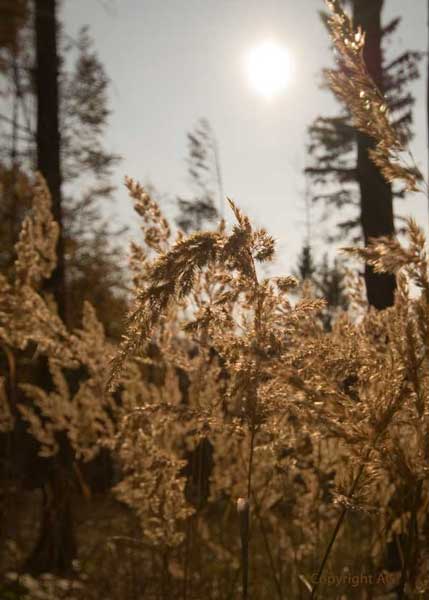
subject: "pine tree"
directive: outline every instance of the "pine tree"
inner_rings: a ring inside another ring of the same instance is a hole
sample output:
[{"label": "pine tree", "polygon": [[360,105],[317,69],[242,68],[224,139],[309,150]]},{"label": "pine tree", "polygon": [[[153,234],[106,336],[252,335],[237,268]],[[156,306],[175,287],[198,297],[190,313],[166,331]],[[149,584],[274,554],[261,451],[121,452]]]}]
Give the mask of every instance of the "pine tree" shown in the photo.
[{"label": "pine tree", "polygon": [[337,257],[330,265],[327,253],[325,254],[321,262],[318,266],[315,278],[316,284],[316,288],[320,297],[324,298],[327,304],[325,309],[322,314],[322,320],[325,330],[331,330],[333,319],[338,309],[342,310],[346,310],[348,305],[345,293],[345,272],[343,267]]},{"label": "pine tree", "polygon": [[294,276],[303,282],[307,282],[311,283],[315,294],[326,301],[326,306],[321,313],[321,318],[323,325],[326,330],[330,330],[332,325],[333,320],[338,309],[347,310],[347,301],[345,293],[345,271],[339,260],[335,259],[331,265],[330,261],[326,252],[320,262],[316,262],[313,256],[312,248],[309,244],[305,243],[302,248],[297,260],[297,265],[293,272]]},{"label": "pine tree", "polygon": [[[113,231],[99,213],[98,201],[111,195],[112,187],[106,182],[117,157],[103,150],[103,135],[109,114],[107,107],[107,76],[92,47],[88,32],[83,30],[74,46],[66,48],[57,23],[57,6],[55,0],[37,0],[28,4],[29,16],[26,26],[20,33],[19,52],[8,53],[4,79],[12,82],[13,93],[6,107],[11,109],[2,121],[10,128],[11,134],[6,138],[1,167],[2,181],[8,183],[1,211],[8,219],[5,225],[9,238],[0,240],[0,255],[2,271],[7,272],[14,259],[12,250],[20,224],[28,208],[25,194],[21,196],[26,178],[37,166],[44,176],[50,189],[55,220],[62,225],[60,241],[57,247],[58,266],[46,289],[54,295],[60,316],[72,327],[80,321],[82,304],[86,298],[105,309],[104,318],[111,324],[124,310],[125,297],[120,295],[125,282],[121,273],[119,250],[106,241]],[[69,572],[77,550],[71,508],[71,495],[75,479],[73,454],[66,439],[60,440],[60,450],[54,458],[42,461],[34,456],[37,450],[28,440],[22,421],[17,420],[13,438],[14,460],[31,487],[43,487],[44,501],[38,540],[25,565],[30,573],[54,572],[63,573]],[[33,377],[43,389],[48,391],[53,383],[43,360],[38,360]],[[76,51],[75,70],[65,72],[65,53]],[[16,202],[19,195],[23,199],[19,207]],[[17,359],[19,369],[21,356]]]},{"label": "pine tree", "polygon": [[[57,9],[56,0],[36,0],[34,18],[36,69],[36,104],[37,108],[36,131],[37,166],[46,181],[51,197],[53,218],[60,225],[56,251],[57,263],[45,285],[46,290],[52,293],[55,299],[59,316],[67,324],[67,303],[63,217],[62,173],[61,162],[59,71],[59,62],[57,32]],[[26,570],[31,573],[38,574],[48,571],[62,573],[69,571],[77,550],[71,507],[71,498],[72,488],[66,465],[70,462],[70,446],[67,440],[61,439],[58,453],[47,468],[43,484],[43,500],[41,522],[37,543],[26,562]],[[44,389],[48,388],[50,381],[50,375],[45,363],[41,361],[39,365]]]},{"label": "pine tree", "polygon": [[224,198],[218,150],[216,140],[208,120],[200,119],[193,131],[187,134],[188,140],[188,172],[194,192],[194,197],[190,199],[178,198],[179,215],[176,219],[177,225],[185,232],[201,230],[204,226],[213,222],[222,215]]},{"label": "pine tree", "polygon": [[[119,336],[119,326],[115,317],[125,310],[127,282],[123,266],[125,262],[121,248],[115,241],[124,232],[123,228],[114,229],[101,212],[101,205],[111,199],[114,189],[109,182],[112,167],[118,162],[119,157],[105,149],[103,138],[110,114],[108,107],[108,92],[109,80],[95,51],[87,28],[83,28],[76,39],[72,41],[63,33],[59,35],[58,59],[60,64],[58,80],[61,177],[61,216],[63,228],[64,264],[63,268],[67,273],[67,319],[70,326],[79,326],[84,301],[88,300],[95,306],[109,336]],[[4,193],[0,211],[0,270],[6,273],[14,263],[14,247],[21,222],[29,205],[29,197],[23,190],[24,182],[37,166],[36,115],[33,110],[34,100],[32,76],[35,57],[31,15],[35,5],[28,3],[29,16],[25,28],[21,30],[17,53],[13,56],[9,51],[5,54],[6,66],[4,81],[13,92],[5,101],[0,123],[3,129],[5,143],[0,156],[0,175]],[[46,99],[41,89],[42,106]],[[66,58],[70,67],[65,69]],[[97,285],[87,285],[90,280]]]},{"label": "pine tree", "polygon": [[64,237],[63,222],[62,176],[60,148],[61,144],[60,133],[60,121],[59,70],[59,62],[57,32],[57,19],[56,0],[37,0],[35,4],[34,22],[36,61],[36,75],[35,73],[37,114],[36,125],[37,170],[44,176],[52,198],[52,210],[54,218],[61,228],[57,244],[57,266],[47,282],[47,289],[52,292],[55,298],[59,314],[65,322],[67,318],[67,308]]},{"label": "pine tree", "polygon": [[[338,223],[338,229],[330,239],[353,235],[353,241],[362,240],[366,245],[369,238],[384,235],[393,235],[395,230],[393,218],[393,195],[403,196],[403,189],[394,189],[386,182],[368,156],[368,149],[374,145],[371,139],[352,128],[350,115],[344,108],[340,115],[332,118],[319,117],[310,128],[309,153],[314,163],[307,169],[316,190],[313,200],[322,202],[329,213],[330,208],[339,209],[348,216]],[[396,19],[382,29],[381,22],[382,0],[353,0],[353,20],[367,32],[364,54],[368,70],[378,87],[386,96],[395,125],[404,138],[411,138],[411,111],[414,99],[407,90],[408,83],[418,76],[417,64],[421,56],[418,52],[406,52],[389,62],[384,59],[382,45],[397,28],[401,19]],[[378,308],[383,308],[392,304],[395,285],[394,276],[375,274],[368,265],[365,269],[365,278],[369,303]],[[362,233],[358,234],[358,226]]]},{"label": "pine tree", "polygon": [[316,271],[316,266],[314,262],[311,247],[308,243],[305,243],[302,248],[297,261],[296,276],[303,280],[307,279],[312,280],[313,277]]},{"label": "pine tree", "polygon": [[[125,261],[122,249],[114,240],[121,238],[126,228],[114,229],[102,214],[101,206],[112,199],[114,188],[109,182],[112,170],[121,158],[105,149],[103,137],[110,114],[108,107],[108,92],[109,80],[95,50],[87,27],[80,31],[74,50],[76,56],[73,68],[61,75],[61,106],[62,140],[61,151],[66,192],[65,197],[64,224],[67,264],[69,306],[68,315],[70,324],[75,327],[79,324],[84,303],[88,301],[96,308],[109,336],[118,337],[120,325],[118,316],[125,311],[127,283],[124,267]],[[81,191],[76,193],[78,186]]]}]

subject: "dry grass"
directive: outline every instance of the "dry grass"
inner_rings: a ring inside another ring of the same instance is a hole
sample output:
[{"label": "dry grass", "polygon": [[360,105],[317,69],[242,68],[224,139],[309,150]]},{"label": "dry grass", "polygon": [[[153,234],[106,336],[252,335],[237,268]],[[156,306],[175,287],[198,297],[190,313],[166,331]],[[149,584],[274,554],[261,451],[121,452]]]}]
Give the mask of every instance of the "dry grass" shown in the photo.
[{"label": "dry grass", "polygon": [[[56,454],[60,437],[67,436],[82,490],[88,492],[80,468],[106,445],[122,471],[113,493],[136,516],[134,531],[124,534],[114,523],[105,536],[110,559],[101,552],[98,564],[82,561],[78,589],[63,591],[66,598],[230,599],[315,598],[359,598],[380,597],[396,586],[399,595],[428,592],[427,522],[429,438],[428,403],[429,298],[428,265],[424,235],[412,220],[408,224],[408,247],[390,239],[378,239],[366,249],[352,251],[380,271],[394,272],[399,283],[394,306],[380,313],[355,302],[353,311],[337,315],[331,332],[324,329],[321,318],[324,302],[307,294],[297,300],[291,295],[298,283],[291,277],[262,277],[260,264],[274,259],[275,243],[265,229],[254,229],[248,218],[230,201],[235,222],[230,231],[223,222],[216,231],[174,235],[158,206],[140,185],[129,179],[126,183],[142,223],[143,244],[131,246],[134,293],[123,341],[108,369],[111,350],[93,310],[88,305],[81,329],[68,332],[39,286],[53,268],[56,229],[49,212],[49,199],[41,181],[36,185],[34,209],[22,228],[14,279],[0,278],[0,345],[7,359],[0,396],[2,429],[10,432],[22,412],[43,455]],[[352,110],[357,126],[377,140],[374,158],[388,178],[404,178],[411,189],[417,186],[413,171],[397,161],[403,149],[389,122],[383,99],[364,69],[362,58],[363,33],[355,32],[337,2],[328,2],[332,8],[331,33],[348,76],[332,74],[333,87]],[[28,349],[47,358],[54,388],[49,391],[19,380],[15,367]],[[60,598],[61,580],[33,598]],[[79,385],[70,390],[66,373],[80,368]],[[377,579],[355,584],[358,573]],[[118,585],[108,587],[114,568]],[[409,286],[415,285],[419,293],[410,295]]]}]

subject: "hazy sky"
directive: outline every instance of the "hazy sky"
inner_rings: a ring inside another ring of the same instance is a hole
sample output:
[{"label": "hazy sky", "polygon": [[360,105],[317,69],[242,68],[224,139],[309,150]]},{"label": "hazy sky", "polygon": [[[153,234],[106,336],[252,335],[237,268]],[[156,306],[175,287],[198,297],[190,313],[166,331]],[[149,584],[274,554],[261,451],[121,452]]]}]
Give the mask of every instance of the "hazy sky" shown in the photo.
[{"label": "hazy sky", "polygon": [[[288,271],[294,263],[305,235],[304,186],[303,170],[306,163],[307,128],[316,116],[335,114],[337,104],[329,92],[319,89],[321,69],[333,63],[328,39],[317,12],[325,6],[321,0],[112,0],[64,0],[61,15],[67,32],[74,37],[82,25],[89,25],[100,57],[111,80],[110,100],[112,113],[107,138],[107,146],[124,158],[114,174],[118,187],[114,209],[117,219],[132,226],[137,221],[121,185],[125,173],[143,182],[151,181],[160,192],[172,195],[190,192],[185,161],[187,150],[186,132],[191,130],[199,118],[206,117],[210,122],[218,140],[225,192],[259,225],[265,226],[279,241],[279,260],[277,270]],[[249,86],[243,62],[247,51],[267,39],[274,39],[287,47],[295,66],[295,73],[284,93],[268,101],[259,95]],[[425,0],[385,0],[384,22],[397,15],[403,15],[403,21],[389,50],[389,56],[406,49],[426,50],[427,18]],[[415,156],[426,172],[426,128],[425,105],[426,62],[421,62],[422,79],[412,88],[416,95],[415,122],[416,137],[412,145]],[[427,200],[422,196],[402,204],[400,213],[413,214],[425,227],[427,222]],[[322,226],[313,224],[313,243],[316,250],[323,251]]]}]

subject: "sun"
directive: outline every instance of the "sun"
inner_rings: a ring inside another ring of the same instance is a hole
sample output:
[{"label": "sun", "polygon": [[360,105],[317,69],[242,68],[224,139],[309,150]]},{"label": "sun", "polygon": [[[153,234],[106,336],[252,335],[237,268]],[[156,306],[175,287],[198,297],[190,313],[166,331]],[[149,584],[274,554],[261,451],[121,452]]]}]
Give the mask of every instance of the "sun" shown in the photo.
[{"label": "sun", "polygon": [[250,83],[257,92],[268,99],[282,92],[287,86],[291,76],[292,68],[290,57],[286,48],[272,41],[267,41],[251,49],[246,58],[246,69]]}]

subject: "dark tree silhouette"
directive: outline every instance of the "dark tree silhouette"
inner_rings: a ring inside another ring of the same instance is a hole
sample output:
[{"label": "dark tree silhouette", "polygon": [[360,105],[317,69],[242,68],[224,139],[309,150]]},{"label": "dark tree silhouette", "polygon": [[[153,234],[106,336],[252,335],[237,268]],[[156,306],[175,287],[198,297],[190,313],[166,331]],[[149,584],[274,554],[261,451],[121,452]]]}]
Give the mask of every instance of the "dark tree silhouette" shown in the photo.
[{"label": "dark tree silhouette", "polygon": [[[393,197],[391,184],[386,181],[370,157],[368,151],[375,146],[375,142],[362,132],[357,132],[357,145],[358,149],[357,168],[357,175],[360,191],[361,222],[365,246],[369,239],[382,236],[392,236],[395,232],[393,213]],[[368,71],[378,88],[384,93],[384,80],[382,66],[382,57],[381,42],[382,38],[381,15],[383,0],[354,0],[354,22],[366,32],[366,42],[364,48],[364,58]],[[365,278],[367,294],[369,304],[379,309],[392,305],[394,301],[395,277],[391,274],[376,274],[371,266],[365,265]]]},{"label": "dark tree silhouette", "polygon": [[[306,170],[312,180],[315,191],[314,201],[323,203],[328,212],[333,208],[345,216],[338,223],[338,229],[329,239],[337,239],[352,234],[354,243],[361,240],[366,244],[370,238],[382,235],[394,235],[393,195],[403,196],[403,190],[394,188],[383,178],[368,156],[368,151],[373,145],[373,141],[355,130],[348,111],[344,110],[336,117],[319,117],[309,129],[310,137],[309,152],[313,163]],[[366,43],[364,55],[368,70],[377,85],[386,96],[394,123],[405,139],[411,136],[411,110],[414,99],[407,89],[409,82],[418,76],[417,64],[422,55],[417,52],[406,52],[389,62],[384,59],[382,45],[397,29],[401,19],[396,19],[383,28],[381,24],[383,0],[352,0],[354,22],[366,31]],[[365,267],[365,278],[369,303],[379,309],[385,308],[393,303],[395,284],[393,276],[374,274],[371,267]],[[362,233],[357,234],[358,227]]]},{"label": "dark tree silhouette", "polygon": [[[6,69],[0,74],[13,84],[9,88],[14,90],[12,101],[3,105],[11,112],[1,117],[12,133],[4,137],[0,167],[0,174],[4,192],[0,209],[0,235],[0,263],[1,272],[7,274],[14,260],[13,248],[22,219],[30,204],[31,187],[27,174],[38,168],[44,176],[51,192],[53,216],[61,226],[61,235],[57,248],[58,265],[44,290],[54,295],[60,316],[72,328],[80,323],[83,300],[89,300],[98,310],[102,319],[114,325],[107,329],[109,334],[117,335],[125,305],[125,295],[120,293],[125,285],[120,253],[108,238],[115,233],[98,211],[97,201],[109,197],[113,189],[108,180],[111,167],[119,158],[103,150],[103,136],[109,113],[107,106],[107,88],[109,81],[92,47],[88,32],[84,29],[70,47],[66,47],[58,22],[57,3],[53,0],[38,0],[27,4],[29,18],[19,32],[15,50],[5,52]],[[25,424],[17,418],[9,462],[28,487],[41,489],[43,493],[43,506],[38,540],[25,565],[28,571],[35,574],[44,572],[65,573],[70,572],[76,552],[71,502],[76,487],[78,466],[66,439],[59,440],[60,451],[52,459],[40,459],[37,454],[38,449],[27,434]],[[39,360],[31,376],[44,390],[49,390],[52,384],[46,361]],[[64,69],[64,58],[68,51],[75,57],[74,66]],[[76,182],[84,191],[78,196]],[[22,357],[17,356],[19,370]]]},{"label": "dark tree silhouette", "polygon": [[188,172],[194,192],[194,197],[190,199],[178,198],[179,215],[176,219],[177,225],[185,232],[200,230],[206,225],[212,223],[222,215],[223,207],[223,190],[219,156],[216,140],[209,122],[205,119],[201,119],[192,132],[188,134]]},{"label": "dark tree silhouette", "polygon": [[58,311],[63,320],[67,321],[64,248],[62,192],[61,188],[62,180],[60,148],[61,144],[59,126],[59,109],[60,105],[59,88],[59,62],[57,36],[56,0],[36,0],[35,7],[36,87],[37,105],[37,129],[36,133],[37,147],[37,167],[44,177],[50,190],[52,203],[52,211],[54,218],[60,226],[60,233],[57,246],[57,265],[51,277],[47,282],[47,288],[52,291],[57,303]]}]

